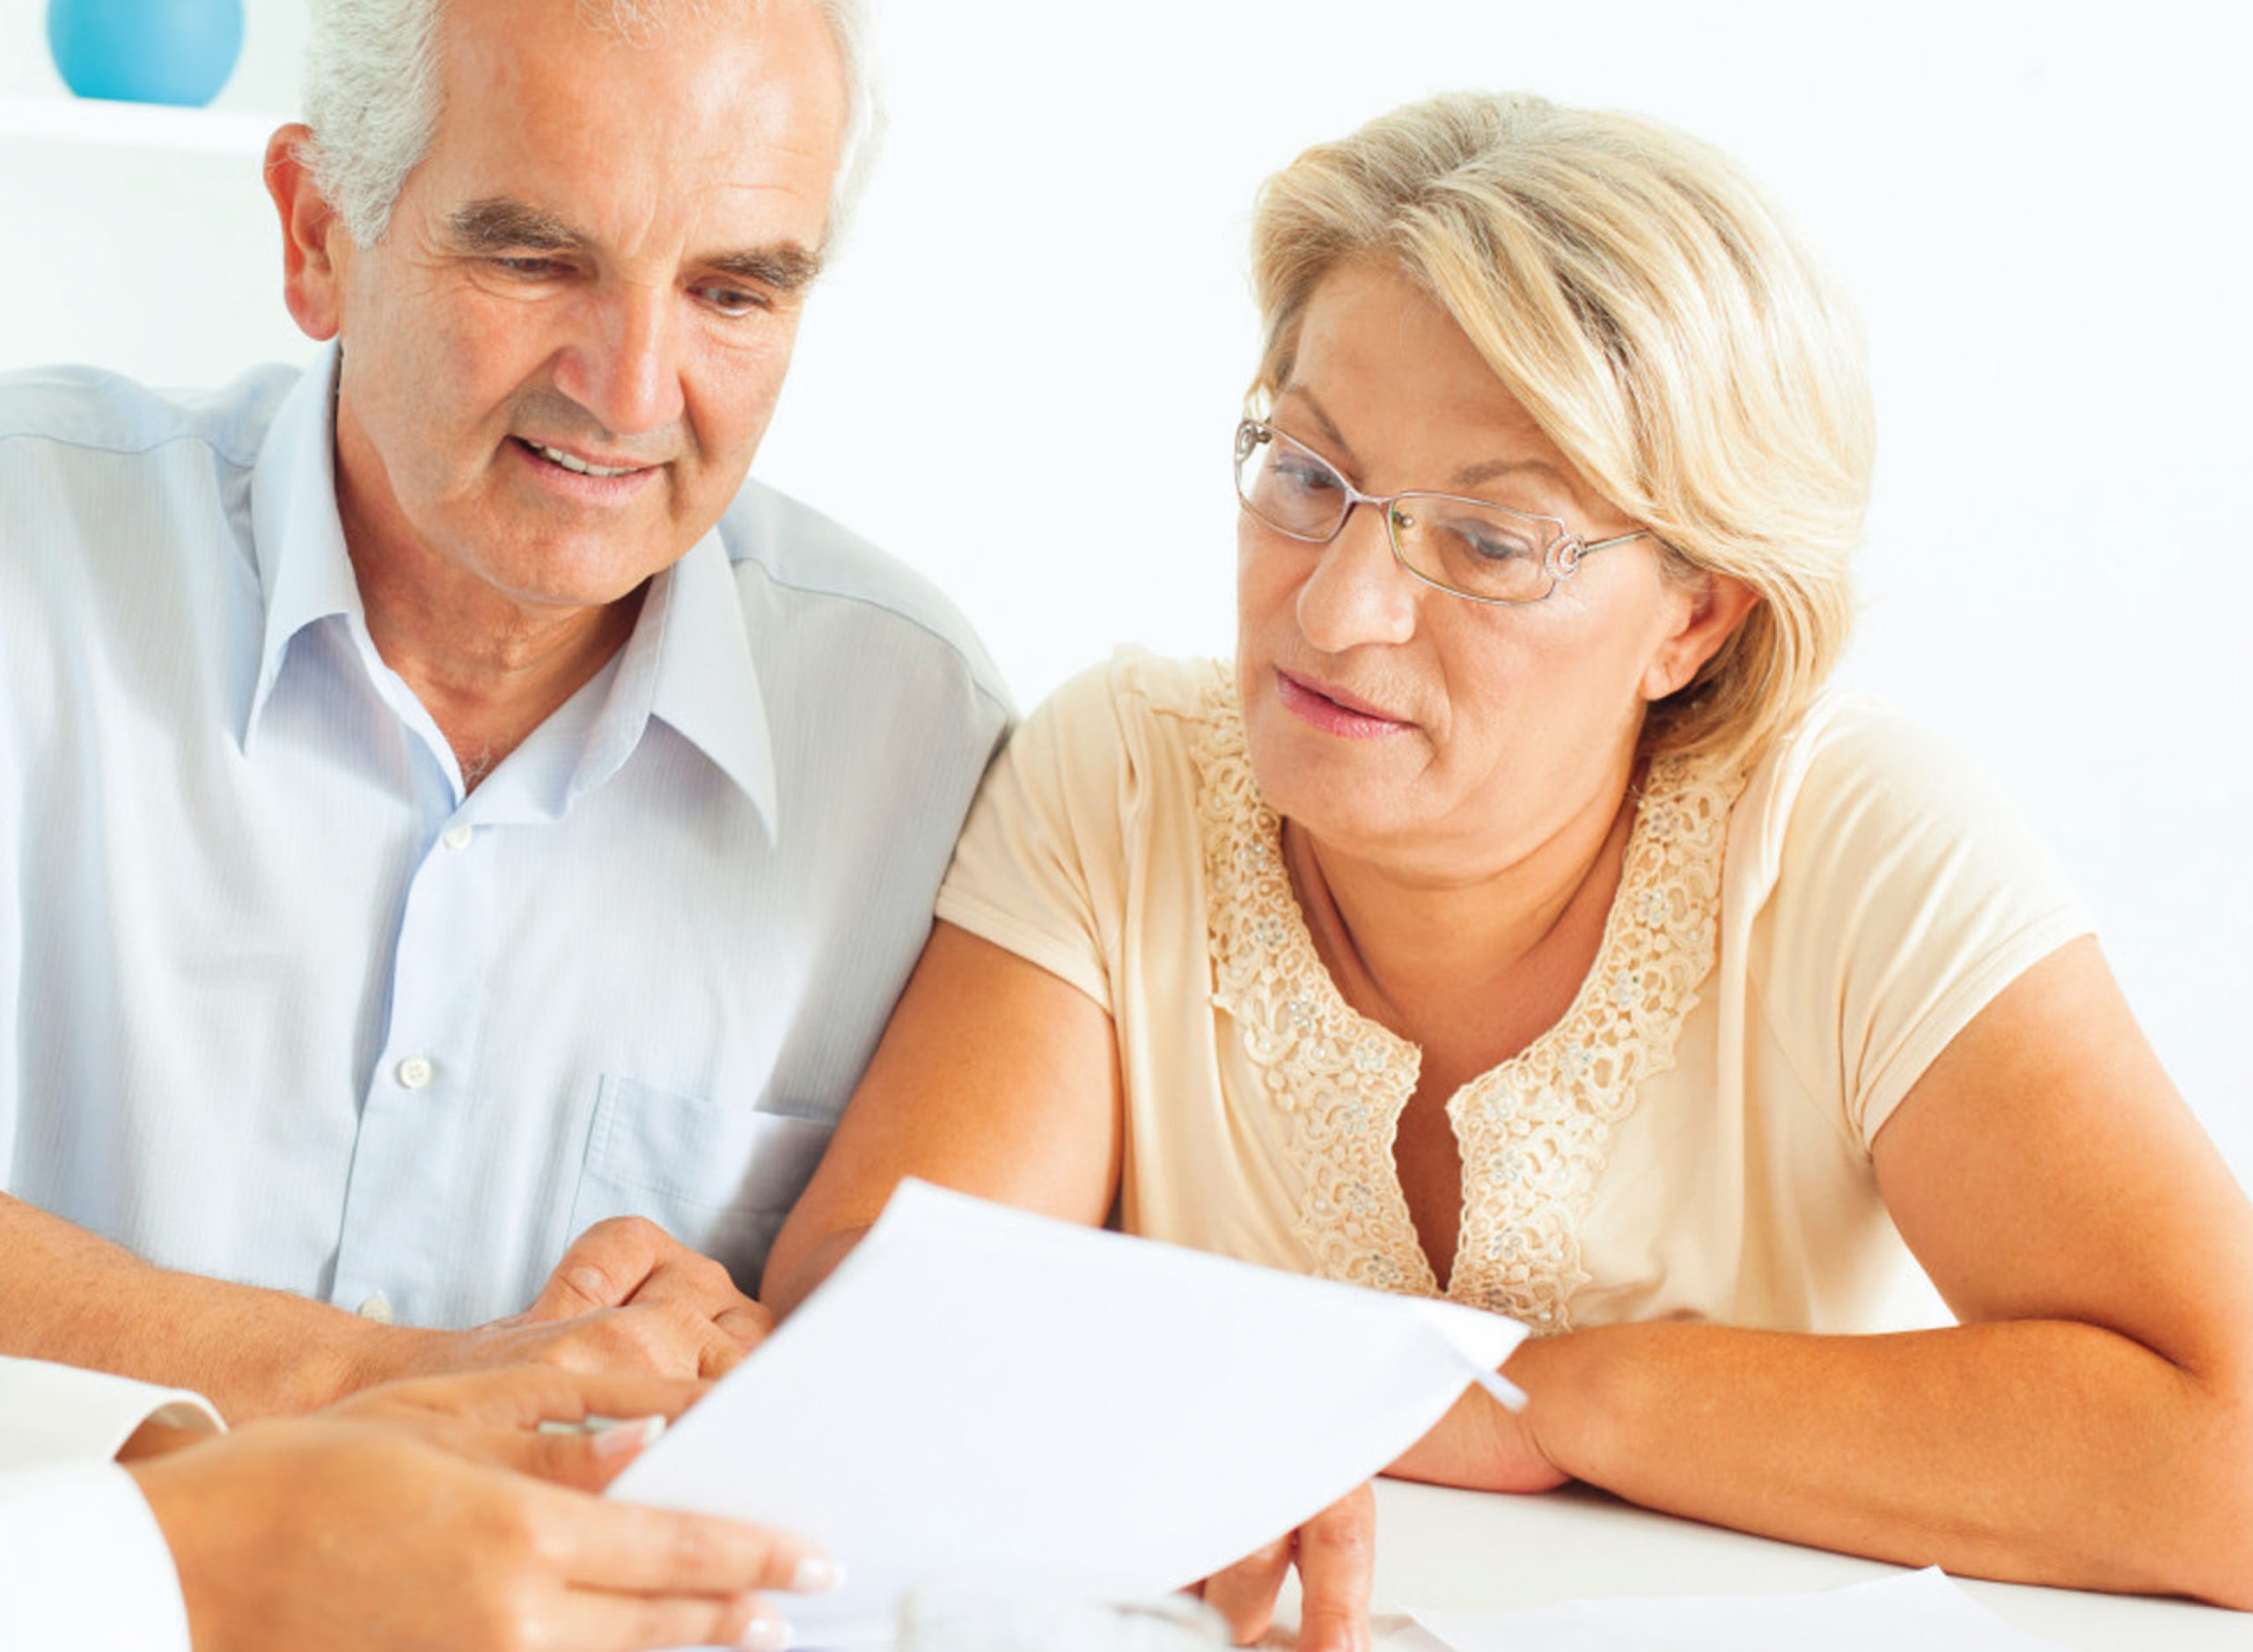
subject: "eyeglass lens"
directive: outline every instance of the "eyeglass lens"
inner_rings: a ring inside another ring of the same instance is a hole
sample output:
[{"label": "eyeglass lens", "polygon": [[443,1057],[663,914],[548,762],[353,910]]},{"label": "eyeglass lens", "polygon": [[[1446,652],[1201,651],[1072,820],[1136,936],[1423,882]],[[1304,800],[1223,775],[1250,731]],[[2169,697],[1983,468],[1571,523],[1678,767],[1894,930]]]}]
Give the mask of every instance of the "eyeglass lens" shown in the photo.
[{"label": "eyeglass lens", "polygon": [[[1432,493],[1410,493],[1396,496],[1385,511],[1388,533],[1401,563],[1425,579],[1464,595],[1505,603],[1538,600],[1555,584],[1549,554],[1564,531],[1555,521],[1479,501]],[[1247,419],[1238,428],[1236,447],[1237,489],[1244,506],[1261,520],[1286,535],[1312,542],[1325,542],[1339,532],[1358,495],[1329,461],[1279,430]]]}]

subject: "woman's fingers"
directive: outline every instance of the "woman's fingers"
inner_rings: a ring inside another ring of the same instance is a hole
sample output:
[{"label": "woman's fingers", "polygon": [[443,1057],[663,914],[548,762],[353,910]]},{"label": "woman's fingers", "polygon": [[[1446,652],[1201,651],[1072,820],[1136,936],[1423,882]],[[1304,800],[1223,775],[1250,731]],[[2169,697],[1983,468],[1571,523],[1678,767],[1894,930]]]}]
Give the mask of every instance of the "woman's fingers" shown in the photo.
[{"label": "woman's fingers", "polygon": [[1288,1534],[1204,1581],[1201,1590],[1203,1600],[1226,1619],[1234,1642],[1241,1647],[1253,1643],[1265,1633],[1272,1620],[1278,1593],[1289,1568],[1293,1546],[1292,1537]]},{"label": "woman's fingers", "polygon": [[1301,1575],[1301,1601],[1296,1652],[1367,1652],[1371,1643],[1368,1615],[1374,1573],[1375,1504],[1371,1487],[1364,1484],[1307,1521],[1295,1531],[1206,1580],[1200,1591],[1204,1600],[1225,1619],[1237,1645],[1250,1645],[1270,1628],[1280,1589],[1295,1560]]},{"label": "woman's fingers", "polygon": [[1372,1488],[1366,1483],[1300,1527],[1295,1538],[1302,1590],[1298,1652],[1366,1652],[1371,1643],[1369,1612],[1374,1575],[1375,1506]]}]

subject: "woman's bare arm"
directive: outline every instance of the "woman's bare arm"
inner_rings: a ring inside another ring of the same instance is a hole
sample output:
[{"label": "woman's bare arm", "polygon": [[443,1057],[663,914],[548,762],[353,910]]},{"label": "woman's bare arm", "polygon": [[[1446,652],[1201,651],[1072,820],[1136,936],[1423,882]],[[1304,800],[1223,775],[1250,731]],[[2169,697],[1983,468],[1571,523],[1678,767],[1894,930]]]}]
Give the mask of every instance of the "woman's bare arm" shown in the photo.
[{"label": "woman's bare arm", "polygon": [[787,1314],[842,1259],[906,1176],[1091,1226],[1106,1219],[1119,1186],[1121,1160],[1121,1090],[1115,1032],[1107,1010],[1047,971],[943,921],[937,924],[818,1171],[775,1241],[766,1268],[760,1299],[778,1315]]},{"label": "woman's bare arm", "polygon": [[1986,1577],[2108,1590],[2178,1593],[2253,1609],[2253,1208],[2159,1068],[2093,940],[2066,945],[2007,988],[1937,1059],[1875,1139],[1875,1170],[1900,1231],[1963,1323],[1950,1329],[1887,1336],[1820,1337],[1667,1323],[1597,1328],[1525,1346],[1508,1368],[1532,1398],[1516,1419],[1473,1392],[1395,1472],[1471,1486],[1531,1487],[1561,1471],[1648,1506],[1787,1539]]}]

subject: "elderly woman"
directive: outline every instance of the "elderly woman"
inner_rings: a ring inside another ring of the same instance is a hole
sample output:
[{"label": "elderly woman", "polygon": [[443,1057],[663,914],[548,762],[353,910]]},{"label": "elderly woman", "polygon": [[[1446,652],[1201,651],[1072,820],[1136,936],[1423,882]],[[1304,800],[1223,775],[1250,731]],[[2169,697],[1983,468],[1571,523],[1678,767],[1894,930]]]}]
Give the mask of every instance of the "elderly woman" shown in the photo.
[{"label": "elderly woman", "polygon": [[[907,1173],[1059,1215],[1389,1290],[1440,1295],[1521,1318],[1537,1331],[1507,1367],[1531,1402],[1515,1415],[1474,1392],[1392,1472],[1518,1492],[1580,1478],[1649,1506],[1810,1544],[1998,1578],[2253,1603],[2253,1211],[2161,1071],[2064,881],[1992,792],[1935,742],[1824,682],[1843,644],[1872,450],[1857,334],[1828,285],[1756,188],[1714,151],[1649,123],[1515,97],[1451,96],[1406,108],[1298,158],[1260,196],[1253,256],[1266,346],[1235,443],[1240,625],[1234,667],[1125,656],[1068,686],[1024,727],[988,779],[938,905],[940,922],[828,1157],[774,1250],[767,1290],[785,1309],[827,1270]],[[1960,1322],[1931,1332],[1866,1333],[1904,1241]],[[1352,1600],[1311,1617],[1302,1643],[1353,1644]]]}]

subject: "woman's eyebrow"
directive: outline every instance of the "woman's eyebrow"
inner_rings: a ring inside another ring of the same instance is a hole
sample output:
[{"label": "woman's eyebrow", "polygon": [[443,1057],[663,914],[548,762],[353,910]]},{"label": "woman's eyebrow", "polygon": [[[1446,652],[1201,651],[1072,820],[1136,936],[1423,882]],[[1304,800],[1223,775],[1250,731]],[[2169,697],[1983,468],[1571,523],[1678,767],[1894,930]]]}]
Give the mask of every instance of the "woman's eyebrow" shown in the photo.
[{"label": "woman's eyebrow", "polygon": [[1286,387],[1277,400],[1293,400],[1304,404],[1309,414],[1320,429],[1330,452],[1326,456],[1358,471],[1359,461],[1348,442],[1314,393],[1303,385],[1294,385]]},{"label": "woman's eyebrow", "polygon": [[[1540,458],[1515,458],[1482,461],[1458,470],[1447,481],[1449,488],[1470,489],[1505,475],[1529,474],[1540,477],[1569,495],[1573,492],[1572,479],[1555,466]],[[1358,472],[1360,466],[1349,443],[1313,392],[1300,385],[1288,385],[1277,399],[1302,404],[1321,431],[1330,449],[1329,457]]]},{"label": "woman's eyebrow", "polygon": [[1450,486],[1469,488],[1502,476],[1515,474],[1531,474],[1544,478],[1569,493],[1571,489],[1570,479],[1555,466],[1538,457],[1490,460],[1471,466],[1458,471],[1450,480]]}]

